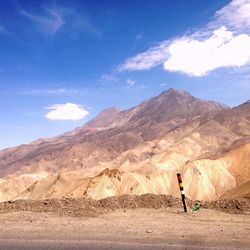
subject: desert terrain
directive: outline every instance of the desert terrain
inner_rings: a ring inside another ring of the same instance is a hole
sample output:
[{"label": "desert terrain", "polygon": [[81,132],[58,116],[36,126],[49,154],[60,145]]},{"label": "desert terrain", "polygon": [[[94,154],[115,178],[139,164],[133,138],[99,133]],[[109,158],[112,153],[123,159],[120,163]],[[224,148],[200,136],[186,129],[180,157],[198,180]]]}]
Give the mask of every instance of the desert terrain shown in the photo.
[{"label": "desert terrain", "polygon": [[249,235],[250,227],[250,202],[249,198],[238,200],[225,200],[221,202],[204,202],[199,210],[194,212],[190,209],[195,203],[188,200],[188,212],[184,213],[179,199],[169,196],[145,195],[141,196],[127,196],[108,198],[99,201],[91,200],[77,200],[73,199],[34,201],[19,201],[0,203],[0,249],[127,249],[249,249],[250,239]]},{"label": "desert terrain", "polygon": [[234,190],[234,194],[241,196],[249,193],[250,168],[249,164],[250,154],[250,101],[236,107],[232,108],[220,103],[199,99],[182,90],[170,89],[125,111],[113,107],[105,110],[83,126],[56,137],[40,139],[29,144],[7,149],[0,151],[0,201],[23,199],[30,199],[34,200],[59,198],[86,198],[99,199],[126,194],[133,195],[150,194],[164,194],[178,196],[179,192],[176,182],[176,173],[180,172],[183,176],[186,194],[191,200],[216,200]]},{"label": "desert terrain", "polygon": [[[0,151],[0,249],[174,249],[249,249],[250,241],[250,124],[250,101],[232,108],[220,103],[198,99],[183,90],[170,89],[125,111],[113,107],[105,110],[87,124],[61,135],[50,138],[39,139],[29,144],[10,148]],[[188,213],[183,213],[176,173],[181,173],[187,198]],[[197,201],[202,204],[198,211],[191,211]]]}]

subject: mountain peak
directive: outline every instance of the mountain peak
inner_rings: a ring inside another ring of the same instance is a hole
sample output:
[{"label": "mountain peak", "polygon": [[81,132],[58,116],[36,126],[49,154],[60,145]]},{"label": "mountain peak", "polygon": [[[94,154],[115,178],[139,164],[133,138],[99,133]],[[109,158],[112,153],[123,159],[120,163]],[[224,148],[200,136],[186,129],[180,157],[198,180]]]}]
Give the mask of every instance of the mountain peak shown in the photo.
[{"label": "mountain peak", "polygon": [[178,103],[185,102],[190,102],[199,98],[197,98],[193,96],[188,92],[181,89],[174,88],[170,88],[167,90],[163,91],[160,95],[155,97],[155,98],[165,102],[166,101],[168,101],[169,103],[170,99],[173,104],[174,100],[178,102]]},{"label": "mountain peak", "polygon": [[195,97],[186,91],[174,88],[170,88],[159,95],[141,103],[138,107],[140,107],[131,119],[135,122],[141,121],[146,122],[166,122],[172,119],[189,119],[187,118],[203,115],[210,113],[217,112],[225,108],[225,105],[216,102],[203,100]]},{"label": "mountain peak", "polygon": [[225,108],[225,105],[215,102],[202,100],[194,97],[189,93],[183,90],[174,88],[170,88],[159,95],[143,102],[136,106],[130,109],[126,110],[122,110],[115,107],[111,107],[104,110],[95,118],[86,124],[86,126],[98,129],[99,130],[108,129],[122,126],[131,122],[136,123],[144,121],[151,122],[151,121],[158,122],[167,121],[177,117],[187,118],[193,116],[197,116],[212,112],[215,112]]},{"label": "mountain peak", "polygon": [[186,96],[190,96],[192,95],[188,92],[181,89],[174,88],[170,88],[162,92],[159,96],[164,95],[177,95]]},{"label": "mountain peak", "polygon": [[191,94],[181,89],[173,88],[169,88],[169,89],[165,91],[165,93],[178,94],[185,94],[189,95]]},{"label": "mountain peak", "polygon": [[159,97],[163,96],[175,98],[181,102],[190,102],[197,101],[216,106],[219,109],[229,108],[228,107],[226,104],[215,101],[207,100],[205,100],[195,97],[188,92],[184,90],[175,88],[169,88],[169,89],[163,92],[159,95]]}]

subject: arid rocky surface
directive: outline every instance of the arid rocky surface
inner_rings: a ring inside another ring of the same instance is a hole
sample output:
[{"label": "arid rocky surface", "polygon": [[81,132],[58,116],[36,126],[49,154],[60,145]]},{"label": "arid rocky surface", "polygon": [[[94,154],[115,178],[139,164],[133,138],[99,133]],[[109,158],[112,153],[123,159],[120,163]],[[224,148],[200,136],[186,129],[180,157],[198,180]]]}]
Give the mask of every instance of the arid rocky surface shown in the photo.
[{"label": "arid rocky surface", "polygon": [[[114,197],[99,201],[73,200],[68,199],[62,200],[30,201],[16,201],[12,203],[2,203],[0,211],[0,249],[112,249],[200,249],[249,249],[250,240],[249,236],[250,224],[250,215],[246,211],[247,206],[249,212],[249,200],[235,201],[224,201],[220,203],[203,204],[213,209],[206,209],[202,206],[199,210],[194,212],[189,209],[187,213],[183,212],[180,200],[169,196],[160,196],[144,195],[140,197],[132,196]],[[219,211],[228,207],[227,213]]]},{"label": "arid rocky surface", "polygon": [[[101,200],[83,199],[84,198],[73,199],[69,198],[61,199],[31,200],[20,200],[4,202],[0,203],[0,213],[4,213],[16,211],[27,211],[43,213],[46,212],[51,212],[63,215],[72,216],[95,217],[112,211],[119,210],[146,208],[150,209],[171,208],[182,208],[182,201],[176,197],[163,195],[158,195],[147,194],[139,196],[133,195],[126,195],[106,198]],[[187,204],[190,213],[192,206],[193,208],[197,202],[201,205],[201,209],[211,209],[233,214],[245,214],[250,215],[250,200],[249,196],[244,198],[236,199],[228,199],[210,202],[202,201],[195,201],[187,200]]]}]

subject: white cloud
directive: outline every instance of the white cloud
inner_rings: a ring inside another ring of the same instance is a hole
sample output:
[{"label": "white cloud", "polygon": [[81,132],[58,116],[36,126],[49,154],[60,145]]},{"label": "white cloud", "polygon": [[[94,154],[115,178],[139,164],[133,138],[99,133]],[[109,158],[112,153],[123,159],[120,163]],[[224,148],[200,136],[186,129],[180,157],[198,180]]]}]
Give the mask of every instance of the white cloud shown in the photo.
[{"label": "white cloud", "polygon": [[134,86],[136,82],[137,81],[129,78],[126,80],[126,81],[129,86]]},{"label": "white cloud", "polygon": [[118,66],[118,71],[144,70],[148,70],[161,64],[163,64],[164,69],[168,71],[179,72],[198,77],[202,76],[218,68],[227,67],[241,67],[250,64],[250,0],[235,0],[215,13],[214,19],[204,28],[192,34],[177,38],[164,41],[142,53],[140,53],[133,57],[129,58],[122,64]]},{"label": "white cloud", "polygon": [[238,35],[234,36],[232,32],[228,31],[224,26],[219,29],[214,31],[212,35],[207,39],[200,41],[196,39],[189,38],[177,40],[169,46],[169,52],[170,56],[164,63],[164,69],[170,71],[176,71],[183,72],[189,75],[197,76],[202,76],[215,69],[222,67],[240,67],[250,62],[250,36],[243,34]]},{"label": "white cloud", "polygon": [[68,103],[64,104],[56,104],[49,107],[48,108],[52,110],[44,116],[51,120],[80,120],[87,116],[90,113],[86,110],[85,110],[83,106],[72,103]]}]

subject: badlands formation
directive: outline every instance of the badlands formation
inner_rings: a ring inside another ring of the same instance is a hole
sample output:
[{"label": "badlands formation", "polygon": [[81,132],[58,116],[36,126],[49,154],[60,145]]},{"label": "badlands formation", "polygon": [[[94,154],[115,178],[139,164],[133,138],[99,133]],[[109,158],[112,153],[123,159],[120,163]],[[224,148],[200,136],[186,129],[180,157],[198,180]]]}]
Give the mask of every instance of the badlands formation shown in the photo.
[{"label": "badlands formation", "polygon": [[95,118],[83,126],[54,138],[40,139],[30,144],[7,149],[0,151],[0,201],[19,199],[78,198],[89,198],[98,199],[126,194],[139,195],[148,193],[155,194],[179,195],[176,173],[180,172],[183,176],[184,187],[188,197],[193,200],[197,199],[210,201],[222,198],[238,198],[250,195],[250,101],[246,102],[239,106],[230,108],[220,103],[201,100],[184,91],[175,89],[170,89],[157,96],[145,101],[129,110],[120,110],[116,108],[106,109]]}]

